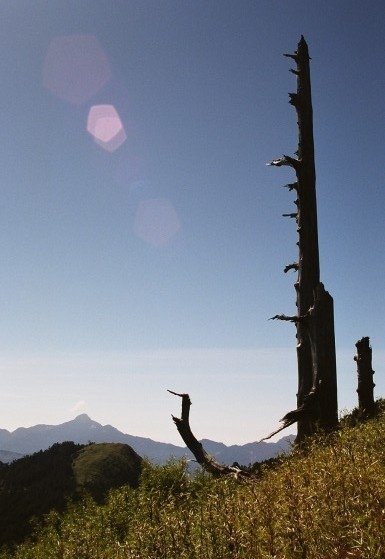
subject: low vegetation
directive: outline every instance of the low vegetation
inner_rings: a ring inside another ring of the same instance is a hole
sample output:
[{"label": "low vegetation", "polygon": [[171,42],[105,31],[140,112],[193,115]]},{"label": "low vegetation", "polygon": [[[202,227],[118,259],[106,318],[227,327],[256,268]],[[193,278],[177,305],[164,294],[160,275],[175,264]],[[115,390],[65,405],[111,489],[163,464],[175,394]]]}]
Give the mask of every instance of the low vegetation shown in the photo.
[{"label": "low vegetation", "polygon": [[24,539],[32,533],[32,524],[51,511],[63,512],[69,501],[77,501],[87,492],[98,502],[102,501],[109,489],[127,484],[138,486],[142,460],[128,445],[115,443],[79,445],[72,442],[56,443],[50,448],[22,458],[10,464],[1,464],[0,471],[0,546],[6,544],[11,545]]},{"label": "low vegetation", "polygon": [[119,487],[127,483],[132,487],[137,487],[139,480],[142,460],[140,456],[135,453],[131,447],[125,444],[117,443],[101,443],[97,444],[90,444],[78,452],[73,464],[73,470],[76,482],[76,486],[79,491],[88,491],[98,501],[103,500],[106,493],[109,489]]},{"label": "low vegetation", "polygon": [[26,456],[10,464],[2,464],[0,471],[0,545],[2,544],[20,541],[31,532],[30,520],[34,517],[39,517],[54,509],[62,512],[65,508],[67,499],[74,496],[76,491],[76,483],[71,467],[73,456],[85,445],[77,445],[71,441],[66,443],[53,445],[50,449],[38,452],[30,456]]},{"label": "low vegetation", "polygon": [[383,559],[385,546],[385,416],[382,412],[378,418],[343,428],[332,436],[314,439],[306,450],[296,452],[276,463],[259,468],[257,480],[240,482],[232,478],[214,479],[206,474],[187,475],[185,463],[171,463],[162,467],[144,466],[139,486],[135,489],[126,486],[110,491],[104,504],[98,504],[90,497],[69,505],[65,513],[51,512],[32,538],[12,551],[3,550],[0,559],[203,559]]}]

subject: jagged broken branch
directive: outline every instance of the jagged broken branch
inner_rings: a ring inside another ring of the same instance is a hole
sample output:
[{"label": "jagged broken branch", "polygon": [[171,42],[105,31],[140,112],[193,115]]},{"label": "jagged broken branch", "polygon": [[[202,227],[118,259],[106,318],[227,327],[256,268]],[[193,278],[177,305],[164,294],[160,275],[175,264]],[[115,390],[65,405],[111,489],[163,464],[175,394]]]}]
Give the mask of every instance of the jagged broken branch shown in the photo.
[{"label": "jagged broken branch", "polygon": [[275,435],[294,424],[295,423],[308,417],[314,417],[316,413],[318,401],[318,396],[319,392],[317,387],[312,389],[306,397],[302,405],[298,408],[289,412],[279,421],[283,424],[279,428],[274,431],[267,436],[258,441],[259,442],[265,441],[271,438]]},{"label": "jagged broken branch", "polygon": [[291,270],[293,270],[298,271],[299,267],[299,264],[296,262],[289,264],[285,266],[284,271],[284,273],[286,273]]},{"label": "jagged broken branch", "polygon": [[290,190],[288,191],[297,190],[298,188],[298,182],[292,182],[294,183],[289,183],[283,186],[284,188],[288,188]]},{"label": "jagged broken branch", "polygon": [[290,316],[282,314],[278,315],[276,315],[270,318],[269,320],[274,320],[289,321],[295,323],[296,323],[300,322],[303,317],[295,316]]},{"label": "jagged broken branch", "polygon": [[299,160],[294,158],[287,155],[283,155],[282,158],[277,159],[270,161],[272,162],[267,163],[268,166],[274,166],[278,167],[283,166],[291,166],[294,170],[298,170],[300,164]]}]

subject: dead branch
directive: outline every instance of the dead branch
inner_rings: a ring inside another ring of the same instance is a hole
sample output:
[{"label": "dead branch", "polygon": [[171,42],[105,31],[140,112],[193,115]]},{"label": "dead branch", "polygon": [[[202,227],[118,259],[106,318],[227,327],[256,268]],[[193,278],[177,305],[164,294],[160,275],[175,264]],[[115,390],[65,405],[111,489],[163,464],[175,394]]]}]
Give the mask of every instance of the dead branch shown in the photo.
[{"label": "dead branch", "polygon": [[288,271],[293,270],[298,271],[299,267],[299,263],[295,262],[290,264],[289,264],[285,266],[284,271],[285,275]]},{"label": "dead branch", "polygon": [[300,101],[300,96],[297,94],[299,93],[289,93],[289,103],[294,106],[296,107],[299,105]]},{"label": "dead branch", "polygon": [[282,217],[288,217],[293,219],[297,219],[298,215],[298,212],[291,212],[293,213],[288,213],[282,214]]},{"label": "dead branch", "polygon": [[282,314],[280,315],[276,315],[268,319],[270,320],[274,320],[289,321],[295,323],[302,322],[307,317],[305,316],[289,316]]},{"label": "dead branch", "polygon": [[288,412],[279,422],[283,424],[279,428],[257,442],[265,441],[271,438],[278,433],[294,424],[295,423],[306,418],[314,418],[317,414],[317,410],[319,389],[319,385],[312,389],[309,393],[304,400],[303,404],[298,408],[294,410]]},{"label": "dead branch", "polygon": [[299,160],[294,158],[287,155],[283,155],[282,158],[277,159],[270,161],[272,162],[267,163],[268,166],[274,166],[278,167],[283,166],[291,166],[294,170],[298,170],[299,168],[300,162]]},{"label": "dead branch", "polygon": [[260,443],[266,441],[270,439],[275,435],[282,431],[293,424],[295,423],[293,422],[291,423],[286,423],[280,427],[276,430],[271,433],[267,436],[256,442]]},{"label": "dead branch", "polygon": [[296,61],[298,60],[298,55],[296,51],[294,54],[288,53],[284,53],[284,56],[287,57],[291,58]]},{"label": "dead branch", "polygon": [[204,450],[202,443],[197,440],[191,430],[189,422],[189,415],[191,404],[189,394],[183,393],[177,393],[169,389],[168,392],[182,398],[182,410],[180,418],[172,416],[174,422],[180,435],[187,447],[192,453],[199,464],[207,471],[217,477],[228,475],[232,475],[238,478],[251,478],[252,474],[242,469],[233,466],[229,466],[218,463],[217,461]]},{"label": "dead branch", "polygon": [[298,182],[292,182],[294,183],[289,183],[283,186],[284,188],[288,188],[290,190],[288,191],[297,190],[298,188]]}]

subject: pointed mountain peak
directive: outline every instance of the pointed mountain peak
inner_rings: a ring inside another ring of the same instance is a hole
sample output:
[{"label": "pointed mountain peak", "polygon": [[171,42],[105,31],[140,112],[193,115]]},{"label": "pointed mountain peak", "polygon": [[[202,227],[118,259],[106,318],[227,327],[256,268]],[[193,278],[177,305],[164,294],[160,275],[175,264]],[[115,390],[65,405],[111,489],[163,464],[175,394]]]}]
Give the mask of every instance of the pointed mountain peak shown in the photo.
[{"label": "pointed mountain peak", "polygon": [[81,423],[93,423],[93,420],[85,413],[84,413],[77,416],[73,419],[73,421]]}]

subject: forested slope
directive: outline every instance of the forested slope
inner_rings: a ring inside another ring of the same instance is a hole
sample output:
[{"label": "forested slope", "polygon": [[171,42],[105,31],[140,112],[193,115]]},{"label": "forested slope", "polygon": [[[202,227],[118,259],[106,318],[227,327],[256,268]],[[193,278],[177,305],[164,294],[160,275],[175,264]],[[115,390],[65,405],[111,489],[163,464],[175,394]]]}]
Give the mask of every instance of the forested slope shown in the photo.
[{"label": "forested slope", "polygon": [[100,502],[108,490],[128,483],[137,486],[141,468],[141,459],[129,445],[114,443],[79,445],[72,442],[63,442],[54,445],[48,449],[22,458],[10,464],[2,464],[0,470],[0,545],[11,545],[22,540],[31,533],[31,522],[37,522],[46,514],[53,510],[63,513],[68,502],[79,500],[86,491]]}]

